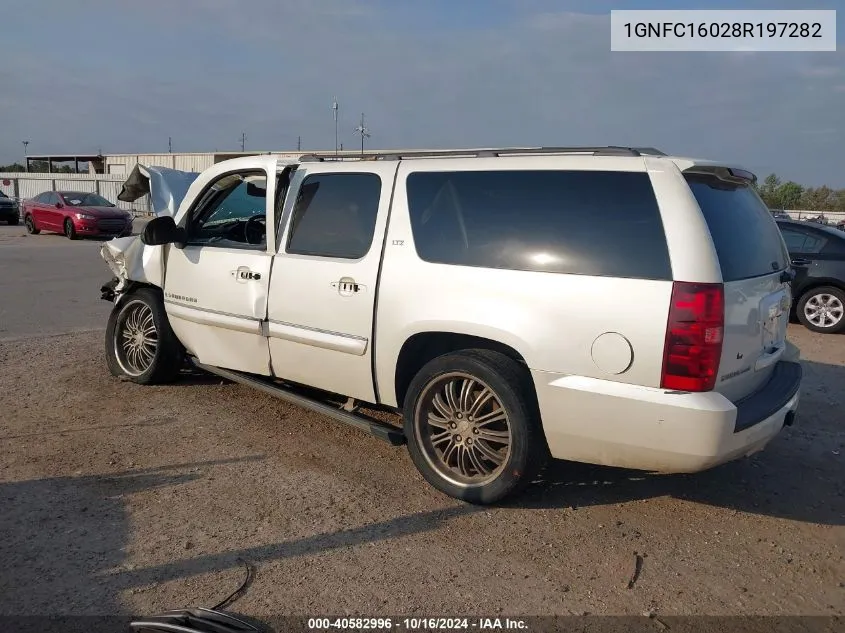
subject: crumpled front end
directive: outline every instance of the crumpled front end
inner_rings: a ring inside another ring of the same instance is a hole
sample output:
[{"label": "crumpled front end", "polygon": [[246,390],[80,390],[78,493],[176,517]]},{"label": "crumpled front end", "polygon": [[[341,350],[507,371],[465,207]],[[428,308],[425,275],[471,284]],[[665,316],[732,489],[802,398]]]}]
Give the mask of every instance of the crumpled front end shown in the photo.
[{"label": "crumpled front end", "polygon": [[112,292],[111,300],[125,290],[131,282],[142,283],[159,287],[163,287],[163,246],[152,246],[144,244],[139,235],[121,238],[117,238],[103,244],[101,248],[101,256],[117,278],[114,286],[107,290],[108,284],[102,288],[105,300],[107,293]]}]

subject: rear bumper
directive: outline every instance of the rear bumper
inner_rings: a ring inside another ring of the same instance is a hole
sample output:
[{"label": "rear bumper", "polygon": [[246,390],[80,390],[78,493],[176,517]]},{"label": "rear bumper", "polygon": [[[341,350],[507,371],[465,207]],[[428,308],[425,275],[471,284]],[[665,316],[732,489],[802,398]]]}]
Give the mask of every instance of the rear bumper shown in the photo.
[{"label": "rear bumper", "polygon": [[0,220],[19,219],[20,217],[19,208],[15,206],[16,207],[0,207]]},{"label": "rear bumper", "polygon": [[551,453],[555,458],[664,473],[697,472],[759,451],[786,425],[794,421],[800,397],[801,367],[797,362],[780,361],[776,367],[771,380],[762,388],[736,405],[717,392],[697,393],[672,393],[662,389],[642,387],[584,377],[532,372],[541,412],[544,430]]}]

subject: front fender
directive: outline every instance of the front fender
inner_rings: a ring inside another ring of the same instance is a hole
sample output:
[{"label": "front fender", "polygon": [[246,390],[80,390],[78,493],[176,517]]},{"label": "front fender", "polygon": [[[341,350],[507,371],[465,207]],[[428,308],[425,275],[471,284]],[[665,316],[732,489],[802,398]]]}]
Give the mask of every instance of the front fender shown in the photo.
[{"label": "front fender", "polygon": [[119,281],[112,290],[118,293],[124,291],[129,282],[136,282],[163,288],[164,278],[164,246],[159,245],[153,246],[144,244],[138,235],[122,238],[117,238],[104,243],[101,249],[101,255]]}]

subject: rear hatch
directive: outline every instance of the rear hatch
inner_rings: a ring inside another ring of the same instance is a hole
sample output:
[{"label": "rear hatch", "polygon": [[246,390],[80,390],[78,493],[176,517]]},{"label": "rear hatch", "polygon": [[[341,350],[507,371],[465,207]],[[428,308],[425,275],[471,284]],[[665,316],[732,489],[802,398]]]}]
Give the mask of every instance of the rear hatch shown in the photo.
[{"label": "rear hatch", "polygon": [[684,175],[705,217],[720,263],[724,285],[725,320],[722,353],[714,389],[735,402],[755,391],[767,382],[784,351],[791,300],[788,275],[789,258],[778,227],[770,212],[751,185],[751,174],[723,168],[685,171]]}]

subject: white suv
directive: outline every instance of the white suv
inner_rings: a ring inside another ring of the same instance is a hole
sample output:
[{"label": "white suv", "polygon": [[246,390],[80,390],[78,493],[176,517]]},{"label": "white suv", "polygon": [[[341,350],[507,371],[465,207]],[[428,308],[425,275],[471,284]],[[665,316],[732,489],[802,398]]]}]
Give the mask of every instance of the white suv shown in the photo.
[{"label": "white suv", "polygon": [[[414,464],[432,485],[452,496],[476,503],[493,503],[520,489],[536,475],[547,457],[668,473],[698,471],[758,451],[795,418],[802,372],[797,351],[785,339],[791,297],[789,259],[775,221],[753,189],[753,174],[723,163],[667,156],[656,150],[610,147],[465,150],[351,158],[311,155],[291,163],[269,155],[226,160],[199,174],[174,214],[153,219],[140,237],[108,241],[102,252],[117,277],[104,288],[104,298],[115,301],[105,340],[111,372],[142,384],[173,380],[187,358],[202,368],[328,414],[397,444],[407,442]],[[400,413],[394,425],[362,413],[361,406]]]}]

